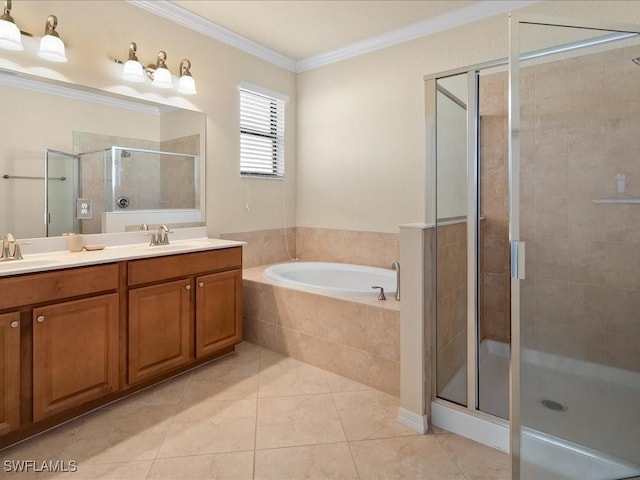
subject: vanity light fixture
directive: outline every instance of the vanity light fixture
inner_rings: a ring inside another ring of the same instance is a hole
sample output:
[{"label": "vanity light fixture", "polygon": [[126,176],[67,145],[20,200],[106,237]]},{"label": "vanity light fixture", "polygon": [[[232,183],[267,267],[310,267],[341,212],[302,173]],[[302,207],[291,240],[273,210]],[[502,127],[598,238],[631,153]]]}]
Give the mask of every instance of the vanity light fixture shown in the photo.
[{"label": "vanity light fixture", "polygon": [[11,0],[5,0],[4,5],[4,11],[2,16],[0,16],[0,48],[17,51],[24,50],[21,40],[21,33],[10,13],[12,4]]},{"label": "vanity light fixture", "polygon": [[[128,59],[124,64],[122,75],[122,79],[132,82],[145,82],[145,76],[152,80],[152,84],[158,88],[169,89],[174,87],[173,77],[166,64],[167,56],[166,51],[159,51],[156,58],[156,63],[143,66],[136,56],[137,46],[135,42],[132,42],[129,47],[129,55]],[[180,63],[179,69],[180,73],[177,88],[178,92],[187,95],[196,94],[195,82],[190,72],[191,62],[187,59],[183,59]],[[122,64],[124,63],[116,59],[116,63]]]},{"label": "vanity light fixture", "polygon": [[[55,15],[48,15],[45,26],[45,32],[40,42],[40,47],[37,53],[39,57],[49,61],[62,63],[67,61],[65,53],[65,47],[56,30],[58,20]],[[4,13],[0,18],[0,48],[17,51],[25,50],[24,49],[20,35],[33,36],[29,33],[20,31],[11,15],[12,0],[4,0]]]},{"label": "vanity light fixture", "polygon": [[39,57],[49,61],[61,63],[68,62],[65,53],[65,47],[56,30],[57,24],[57,17],[54,15],[48,15],[45,26],[45,33],[40,42],[40,47],[37,53]]},{"label": "vanity light fixture", "polygon": [[173,86],[172,76],[166,65],[167,54],[163,51],[160,51],[157,56],[156,65],[152,65],[148,66],[147,71],[153,80],[152,84],[157,87],[165,89],[172,88]]},{"label": "vanity light fixture", "polygon": [[124,64],[124,68],[122,78],[128,81],[140,83],[145,81],[144,73],[142,64],[139,61],[136,55],[137,47],[136,43],[132,42],[129,47],[129,55],[128,59]]},{"label": "vanity light fixture", "polygon": [[197,93],[195,86],[195,82],[193,78],[190,73],[191,63],[188,59],[183,59],[180,64],[180,77],[178,87],[178,92],[189,95]]}]

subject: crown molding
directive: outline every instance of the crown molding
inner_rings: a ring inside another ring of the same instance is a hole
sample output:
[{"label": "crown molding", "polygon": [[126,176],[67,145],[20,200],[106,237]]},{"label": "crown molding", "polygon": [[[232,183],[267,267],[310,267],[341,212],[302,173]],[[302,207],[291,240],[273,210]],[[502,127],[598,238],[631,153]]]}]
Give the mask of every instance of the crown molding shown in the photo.
[{"label": "crown molding", "polygon": [[187,10],[167,0],[127,0],[127,2],[192,30],[262,59],[292,72],[296,72],[296,61],[219,25]]},{"label": "crown molding", "polygon": [[337,49],[296,61],[185,9],[167,0],[126,0],[131,4],[233,47],[293,72],[298,73],[334,63],[419,38],[475,22],[487,18],[539,3],[543,0],[486,0],[433,17],[426,20],[380,34]]},{"label": "crown molding", "polygon": [[461,8],[403,27],[330,51],[298,61],[296,65],[296,73],[302,72],[341,61],[419,38],[468,24],[487,18],[539,3],[542,0],[494,0],[492,1],[483,1]]}]

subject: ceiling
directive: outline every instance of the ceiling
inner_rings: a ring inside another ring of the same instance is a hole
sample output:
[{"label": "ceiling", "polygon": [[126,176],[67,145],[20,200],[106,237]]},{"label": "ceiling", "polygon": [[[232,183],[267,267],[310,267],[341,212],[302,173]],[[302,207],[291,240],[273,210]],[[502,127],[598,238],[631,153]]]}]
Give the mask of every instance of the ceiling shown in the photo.
[{"label": "ceiling", "polygon": [[452,1],[430,0],[342,0],[329,1],[309,0],[302,1],[261,0],[173,0],[173,3],[201,17],[296,61],[324,53],[400,28],[479,3],[491,3],[459,0]]},{"label": "ceiling", "polygon": [[127,0],[129,3],[293,72],[301,72],[370,52],[498,15],[537,3],[541,0],[315,0]]}]

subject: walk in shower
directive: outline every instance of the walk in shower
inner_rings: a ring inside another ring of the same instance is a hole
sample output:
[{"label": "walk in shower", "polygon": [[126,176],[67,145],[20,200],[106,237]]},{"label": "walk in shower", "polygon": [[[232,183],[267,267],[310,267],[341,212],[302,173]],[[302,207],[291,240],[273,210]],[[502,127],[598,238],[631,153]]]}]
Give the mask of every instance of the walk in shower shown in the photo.
[{"label": "walk in shower", "polygon": [[549,478],[626,478],[640,473],[640,212],[640,67],[633,60],[640,56],[639,28],[632,26],[589,26],[525,17],[511,18],[511,58],[426,78],[427,113],[434,122],[436,189],[436,315],[433,423],[512,452],[514,478],[544,479]]},{"label": "walk in shower", "polygon": [[[197,155],[122,146],[111,146],[102,149],[80,153],[76,155],[48,150],[46,160],[47,236],[60,235],[64,232],[97,233],[123,230],[131,223],[137,223],[131,227],[139,228],[139,223],[153,223],[153,220],[139,221],[140,212],[173,212],[182,213],[185,219],[190,212],[194,212],[194,218],[199,219],[200,198],[199,189],[199,159]],[[126,219],[119,219],[126,214]],[[165,214],[164,218],[172,218]]]}]

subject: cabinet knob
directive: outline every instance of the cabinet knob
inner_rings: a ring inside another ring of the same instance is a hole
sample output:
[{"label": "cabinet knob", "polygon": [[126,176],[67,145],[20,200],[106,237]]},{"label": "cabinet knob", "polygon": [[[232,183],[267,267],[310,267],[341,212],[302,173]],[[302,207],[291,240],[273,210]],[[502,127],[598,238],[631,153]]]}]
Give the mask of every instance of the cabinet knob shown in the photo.
[{"label": "cabinet knob", "polygon": [[41,315],[37,317],[37,322],[39,323],[43,323],[45,321],[45,317]]},{"label": "cabinet knob", "polygon": [[190,290],[191,289],[191,285],[187,285],[185,286],[186,290]]},{"label": "cabinet knob", "polygon": [[204,282],[199,282],[199,287],[202,287],[200,288],[204,287]]},{"label": "cabinet knob", "polygon": [[18,321],[12,321],[10,325],[12,328],[16,328],[20,325]]}]

